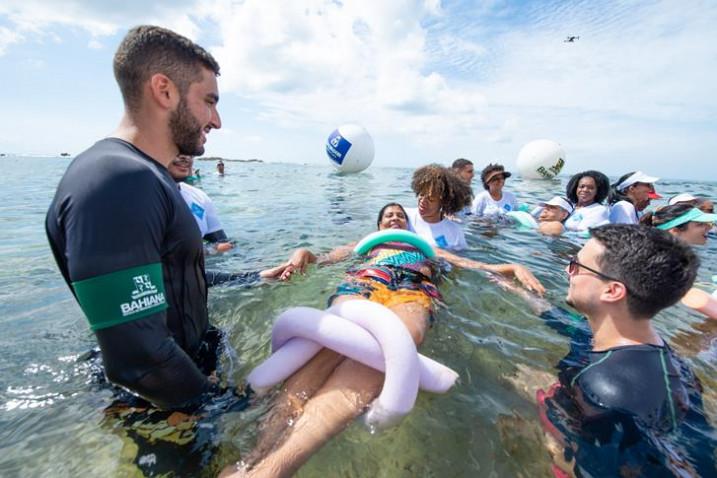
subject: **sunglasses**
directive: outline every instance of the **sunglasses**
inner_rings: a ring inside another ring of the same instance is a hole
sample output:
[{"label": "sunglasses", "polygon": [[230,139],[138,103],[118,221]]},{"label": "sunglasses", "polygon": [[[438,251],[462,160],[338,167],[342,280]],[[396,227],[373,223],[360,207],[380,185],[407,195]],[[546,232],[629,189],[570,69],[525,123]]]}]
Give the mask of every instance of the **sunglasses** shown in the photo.
[{"label": "sunglasses", "polygon": [[492,177],[486,182],[489,184],[496,181],[500,180],[504,180],[507,178],[503,175],[496,175]]},{"label": "sunglasses", "polygon": [[601,272],[591,268],[583,264],[578,261],[576,256],[569,257],[569,263],[567,269],[568,275],[573,276],[579,273],[580,268],[582,268],[593,273],[597,276],[605,280],[608,280],[623,283],[623,281],[607,275]]}]

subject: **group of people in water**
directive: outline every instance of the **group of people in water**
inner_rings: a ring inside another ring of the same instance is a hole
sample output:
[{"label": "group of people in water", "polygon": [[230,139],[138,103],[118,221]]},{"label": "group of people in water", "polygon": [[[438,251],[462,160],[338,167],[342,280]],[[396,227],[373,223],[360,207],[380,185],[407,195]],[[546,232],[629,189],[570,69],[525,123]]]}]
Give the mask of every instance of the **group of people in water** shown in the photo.
[{"label": "group of people in water", "polygon": [[[626,173],[611,185],[608,176],[598,171],[590,170],[574,174],[567,183],[564,196],[557,195],[535,207],[528,213],[536,219],[535,226],[544,234],[559,235],[565,232],[585,233],[591,228],[607,224],[643,224],[665,230],[691,244],[704,244],[717,219],[714,215],[714,203],[710,198],[696,196],[687,192],[670,197],[666,204],[654,210],[647,211],[652,201],[663,197],[656,192],[654,184],[660,179],[638,171]],[[464,208],[458,215],[459,220],[471,216],[482,218],[521,220],[515,212],[524,208],[512,192],[504,190],[506,179],[512,175],[499,164],[489,164],[481,171],[481,182],[485,190],[476,195],[471,205]],[[474,175],[474,164],[467,159],[459,158],[453,162],[452,169],[467,182],[471,182]]]},{"label": "group of people in water", "polygon": [[[107,380],[145,401],[146,406],[192,413],[217,396],[246,396],[252,392],[225,387],[216,372],[223,332],[210,325],[207,307],[208,286],[221,282],[251,283],[262,279],[287,280],[314,264],[322,265],[352,257],[352,244],[322,254],[301,247],[279,266],[259,272],[224,274],[205,271],[205,239],[225,251],[232,247],[204,193],[181,182],[192,170],[191,157],[203,155],[207,133],[222,126],[217,109],[219,64],[204,48],[171,31],[157,26],[140,26],[129,31],[114,57],[114,71],[126,108],[118,130],[76,157],[61,180],[45,221],[48,237],[57,264],[97,338]],[[604,174],[589,170],[570,179],[566,196],[545,201],[534,214],[546,234],[566,230],[586,231],[591,236],[565,269],[569,279],[567,302],[587,319],[581,322],[561,308],[547,307],[539,314],[545,324],[570,338],[570,353],[560,362],[557,383],[534,391],[555,476],[677,476],[714,474],[714,457],[699,445],[714,434],[703,414],[699,380],[654,330],[651,318],[681,299],[693,285],[700,262],[688,243],[699,243],[695,229],[714,220],[706,200],[685,196],[651,215],[652,228],[637,224],[654,191],[655,179],[637,171],[624,176],[611,187]],[[416,196],[416,208],[390,202],[377,213],[377,230],[411,230],[426,246],[396,241],[379,242],[367,250],[361,263],[350,266],[328,302],[332,308],[367,300],[403,324],[417,346],[424,340],[440,297],[442,264],[485,271],[505,289],[540,298],[546,289],[527,267],[519,264],[486,264],[457,255],[468,246],[463,225],[472,216],[497,218],[519,209],[515,196],[503,189],[510,172],[492,163],[481,172],[484,191],[472,197],[473,163],[461,159],[448,168],[433,164],[415,170],[410,187]],[[289,378],[282,387],[253,452],[244,457],[242,467],[228,466],[221,476],[289,476],[364,410],[382,389],[383,373],[325,348]],[[660,438],[677,434],[686,438],[674,444]]]}]

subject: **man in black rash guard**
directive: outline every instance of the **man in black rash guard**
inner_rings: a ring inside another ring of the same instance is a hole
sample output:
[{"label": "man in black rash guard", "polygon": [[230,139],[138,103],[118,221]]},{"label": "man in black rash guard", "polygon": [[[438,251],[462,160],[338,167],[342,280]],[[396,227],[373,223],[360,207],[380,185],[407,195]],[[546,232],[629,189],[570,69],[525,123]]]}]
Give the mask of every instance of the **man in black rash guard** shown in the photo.
[{"label": "man in black rash guard", "polygon": [[570,278],[567,302],[587,317],[587,326],[579,317],[555,308],[541,315],[548,326],[571,339],[570,353],[558,364],[558,381],[546,391],[538,390],[536,394],[541,422],[547,433],[556,464],[552,467],[555,476],[613,477],[618,476],[715,476],[714,432],[704,415],[700,382],[687,365],[660,337],[652,327],[651,318],[663,309],[676,303],[693,284],[699,262],[688,246],[652,228],[633,225],[608,225],[591,230],[592,238],[566,268]]},{"label": "man in black rash guard", "polygon": [[[219,66],[209,53],[183,36],[156,26],[140,26],[129,31],[114,56],[114,70],[125,104],[125,113],[118,129],[111,136],[96,143],[72,162],[61,180],[46,219],[47,235],[60,271],[73,292],[96,335],[101,351],[106,374],[110,381],[124,387],[160,407],[169,409],[195,405],[213,386],[207,375],[212,372],[197,366],[206,334],[216,335],[208,323],[207,290],[201,234],[174,181],[165,168],[178,154],[203,155],[207,132],[222,125],[217,111]],[[247,276],[220,274],[213,279],[257,278],[256,272]],[[264,277],[280,274],[282,267],[261,273]]]}]

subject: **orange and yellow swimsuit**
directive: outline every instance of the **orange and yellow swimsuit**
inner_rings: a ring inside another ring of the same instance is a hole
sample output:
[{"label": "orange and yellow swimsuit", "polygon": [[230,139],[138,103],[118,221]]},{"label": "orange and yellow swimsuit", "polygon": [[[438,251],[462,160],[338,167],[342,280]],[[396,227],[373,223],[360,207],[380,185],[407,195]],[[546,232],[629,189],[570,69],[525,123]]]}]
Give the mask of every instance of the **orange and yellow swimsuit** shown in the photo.
[{"label": "orange and yellow swimsuit", "polygon": [[[441,296],[433,281],[438,271],[437,263],[433,262],[413,246],[403,243],[390,242],[377,245],[367,254],[368,260],[359,266],[348,271],[346,280],[339,285],[335,294],[329,299],[330,304],[336,297],[346,295],[359,295],[388,307],[406,303],[417,303],[431,310],[433,299],[441,300]],[[429,272],[431,277],[426,276],[425,272]]]}]

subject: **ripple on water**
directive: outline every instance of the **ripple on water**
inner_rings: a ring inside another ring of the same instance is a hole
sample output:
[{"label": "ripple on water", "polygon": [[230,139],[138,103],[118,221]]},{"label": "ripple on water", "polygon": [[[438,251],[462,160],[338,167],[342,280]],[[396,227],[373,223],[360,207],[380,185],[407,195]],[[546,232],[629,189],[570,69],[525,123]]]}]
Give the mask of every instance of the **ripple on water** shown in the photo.
[{"label": "ripple on water", "polygon": [[[528,365],[540,372],[553,372],[554,364],[567,352],[567,342],[543,325],[524,301],[506,293],[480,272],[453,270],[441,286],[445,299],[421,351],[455,369],[461,374],[460,383],[446,395],[420,394],[416,408],[398,428],[371,435],[359,421],[317,454],[299,473],[300,477],[323,476],[548,476],[548,459],[541,446],[534,406],[509,382],[520,366]],[[122,458],[126,446],[118,436],[98,424],[110,396],[91,382],[89,373],[72,360],[92,347],[92,336],[55,266],[45,239],[44,214],[68,160],[27,159],[4,161],[6,182],[0,213],[5,228],[0,228],[0,327],[0,407],[0,476],[113,476],[129,474]],[[208,266],[228,271],[253,270],[274,265],[287,256],[287,250],[304,245],[320,252],[356,240],[373,229],[379,207],[392,200],[414,206],[409,169],[372,169],[368,174],[340,177],[323,167],[271,164],[228,163],[226,177],[204,176],[200,185],[214,198],[226,231],[238,240],[238,248],[227,255],[207,258]],[[289,284],[266,284],[251,288],[219,287],[210,291],[210,318],[228,332],[237,356],[226,359],[233,380],[239,381],[270,352],[271,320],[283,310],[296,304],[322,308],[341,277],[345,264],[313,270]],[[562,269],[568,257],[580,247],[566,239],[552,239],[504,226],[488,227],[469,223],[466,227],[470,258],[487,262],[519,261],[530,266],[549,289],[548,298],[553,304],[562,304],[568,282]],[[704,320],[678,305],[654,319],[658,328],[687,358],[705,384],[707,413],[714,419],[717,411],[714,344],[708,339],[716,330],[702,327]],[[236,446],[246,455],[256,440],[258,421],[270,412],[270,398],[258,398],[248,410],[228,415],[222,423],[221,446],[233,460]],[[520,198],[532,203],[554,194],[566,178],[556,182],[521,181],[513,177],[508,185]],[[717,271],[715,240],[698,252],[704,263],[699,279],[706,284]],[[717,185],[701,182],[693,190],[717,197]],[[664,188],[679,193],[693,186],[670,180]]]}]

